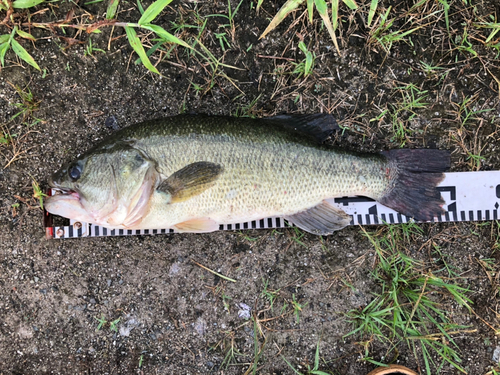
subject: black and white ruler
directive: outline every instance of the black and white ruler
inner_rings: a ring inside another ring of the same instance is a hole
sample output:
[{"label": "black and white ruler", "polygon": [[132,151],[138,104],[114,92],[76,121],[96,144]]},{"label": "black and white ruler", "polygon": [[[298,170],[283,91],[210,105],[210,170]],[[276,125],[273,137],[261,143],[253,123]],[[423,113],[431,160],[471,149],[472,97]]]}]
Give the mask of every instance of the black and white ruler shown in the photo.
[{"label": "black and white ruler", "polygon": [[[446,173],[445,178],[437,188],[441,193],[445,202],[443,215],[434,218],[433,222],[482,221],[497,220],[499,216],[500,198],[500,171],[485,171],[483,172],[466,172]],[[343,197],[329,200],[333,204],[343,210],[351,216],[351,225],[367,225],[408,223],[412,219],[365,197]],[[117,229],[111,230],[104,227],[70,220],[70,226],[51,226],[51,215],[45,212],[45,226],[47,238],[68,238],[114,236],[160,234],[175,233],[173,229],[155,229],[133,230]],[[283,218],[273,217],[255,221],[235,224],[221,225],[219,230],[234,230],[257,229],[282,228],[291,226]]]}]

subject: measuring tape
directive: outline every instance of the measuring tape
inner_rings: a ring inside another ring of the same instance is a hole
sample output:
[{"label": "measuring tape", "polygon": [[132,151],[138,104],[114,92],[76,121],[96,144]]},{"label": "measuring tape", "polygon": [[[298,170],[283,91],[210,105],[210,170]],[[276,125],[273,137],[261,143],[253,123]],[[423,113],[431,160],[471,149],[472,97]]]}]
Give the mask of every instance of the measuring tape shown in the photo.
[{"label": "measuring tape", "polygon": [[[437,188],[440,192],[445,202],[443,207],[445,211],[443,215],[434,218],[433,222],[482,221],[497,220],[500,203],[500,171],[486,171],[482,172],[467,172],[445,173],[445,178]],[[351,225],[401,224],[413,221],[413,219],[384,206],[374,200],[363,197],[341,197],[327,200],[333,205],[341,209],[351,216]],[[101,226],[70,220],[70,225],[57,227],[52,226],[52,215],[45,211],[45,216],[44,220],[47,238],[67,238],[138,235],[161,234],[174,233],[174,229],[144,229],[140,230],[110,229]],[[256,221],[242,223],[221,225],[219,230],[234,230],[284,228],[292,226],[287,221],[279,217],[272,217]],[[51,190],[50,195],[55,193]]]}]

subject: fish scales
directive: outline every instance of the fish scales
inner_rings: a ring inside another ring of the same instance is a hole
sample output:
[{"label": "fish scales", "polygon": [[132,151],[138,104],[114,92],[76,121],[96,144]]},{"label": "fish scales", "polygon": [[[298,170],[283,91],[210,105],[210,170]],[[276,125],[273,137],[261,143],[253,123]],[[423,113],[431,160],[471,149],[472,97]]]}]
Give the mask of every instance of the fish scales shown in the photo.
[{"label": "fish scales", "polygon": [[345,212],[330,205],[325,199],[338,197],[360,195],[370,197],[404,214],[426,221],[442,211],[443,200],[436,188],[449,164],[449,152],[439,150],[393,150],[382,153],[366,154],[343,151],[320,143],[331,131],[330,125],[336,123],[330,115],[317,114],[300,116],[284,115],[262,119],[183,115],[138,124],[122,129],[55,173],[50,183],[59,193],[46,201],[47,210],[52,213],[112,228],[137,229],[173,228],[185,232],[206,232],[219,229],[219,225],[256,220],[272,216],[282,216],[304,230],[317,234],[329,234],[349,224],[350,218]]},{"label": "fish scales", "polygon": [[[376,155],[357,155],[334,150],[264,123],[243,119],[236,126],[225,118],[206,118],[202,121],[194,117],[187,117],[185,121],[160,120],[145,128],[131,129],[130,139],[142,139],[133,145],[144,151],[151,159],[156,161],[161,174],[168,176],[187,165],[199,161],[207,161],[223,165],[224,170],[213,187],[190,200],[172,205],[156,204],[144,221],[144,225],[151,225],[168,217],[175,223],[185,221],[198,216],[208,216],[220,223],[233,223],[276,215],[287,215],[317,204],[328,198],[349,195],[362,195],[378,198],[389,183],[385,171],[389,162]],[[158,201],[162,201],[161,197],[156,197]]]}]

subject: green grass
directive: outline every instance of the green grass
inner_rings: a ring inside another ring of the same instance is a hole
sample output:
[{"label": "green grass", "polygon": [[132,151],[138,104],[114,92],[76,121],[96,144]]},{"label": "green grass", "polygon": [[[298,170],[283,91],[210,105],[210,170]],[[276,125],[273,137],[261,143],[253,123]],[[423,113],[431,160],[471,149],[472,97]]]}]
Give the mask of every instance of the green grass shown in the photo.
[{"label": "green grass", "polygon": [[392,30],[395,19],[388,19],[392,8],[390,5],[386,12],[379,17],[379,23],[375,25],[373,29],[371,30],[369,40],[368,38],[368,43],[380,45],[387,54],[391,51],[392,45],[397,42],[403,41],[407,40],[405,38],[420,28],[418,27],[406,31],[398,30]]},{"label": "green grass", "polygon": [[110,322],[110,330],[114,332],[118,332],[118,323],[120,322],[121,318],[117,318],[119,319],[116,319]]},{"label": "green grass", "polygon": [[[316,348],[314,360],[314,364],[312,367],[308,364],[306,365],[307,369],[306,375],[329,375],[329,373],[319,370],[320,362],[320,357],[319,344],[320,342],[318,341]],[[294,373],[300,375],[305,375],[299,371],[282,355],[281,356],[281,357]]]},{"label": "green grass", "polygon": [[[457,284],[452,278],[437,276],[442,270],[431,271],[429,266],[405,254],[402,250],[410,237],[420,235],[420,231],[415,232],[415,228],[411,225],[402,230],[397,226],[391,226],[381,235],[365,234],[374,247],[377,255],[378,264],[372,274],[373,280],[380,286],[380,292],[374,294],[374,298],[365,308],[348,311],[347,316],[355,328],[343,337],[354,335],[371,338],[380,342],[388,347],[388,352],[394,351],[402,343],[406,343],[415,356],[423,359],[425,372],[429,375],[437,373],[446,365],[451,365],[459,371],[465,373],[465,369],[461,367],[461,354],[453,338],[454,334],[462,334],[468,327],[454,323],[452,312],[436,301],[434,295],[443,295],[469,310],[471,302],[467,296],[467,289]],[[373,361],[371,357],[365,356],[366,360]]]},{"label": "green grass", "polygon": [[263,288],[263,290],[260,295],[260,298],[265,298],[269,301],[271,311],[273,311],[274,302],[279,295],[280,289],[276,290],[272,290],[268,288],[269,280],[264,280],[266,279],[262,278]]},{"label": "green grass", "polygon": [[300,41],[298,45],[299,49],[302,51],[305,56],[304,60],[298,63],[292,63],[295,67],[293,73],[294,74],[298,75],[298,77],[304,76],[306,77],[313,73],[312,72],[314,67],[316,57],[315,53],[308,50],[307,47],[303,41]]},{"label": "green grass", "polygon": [[400,95],[395,104],[389,104],[387,108],[381,111],[380,115],[370,120],[372,122],[380,122],[387,116],[390,122],[392,136],[391,141],[399,145],[399,147],[404,147],[409,141],[414,132],[409,126],[409,123],[418,116],[417,111],[420,109],[425,109],[429,103],[424,102],[427,97],[427,90],[422,90],[412,83],[393,88]]},{"label": "green grass", "polygon": [[300,322],[300,314],[302,311],[307,305],[307,303],[303,304],[299,303],[298,299],[297,301],[295,295],[296,294],[292,294],[292,299],[291,303],[293,308],[294,314],[296,318],[296,323],[299,324]]},{"label": "green grass", "polygon": [[[116,15],[119,4],[119,0],[111,0],[108,7],[106,20],[87,24],[47,23],[33,23],[29,26],[43,29],[60,28],[64,31],[64,28],[70,27],[78,29],[85,30],[89,33],[98,33],[102,27],[120,26],[124,28],[130,45],[137,54],[140,60],[147,69],[156,74],[161,74],[151,62],[149,58],[152,53],[162,44],[168,43],[192,49],[190,45],[170,33],[160,26],[151,23],[170,4],[172,0],[157,0],[144,10],[141,5],[141,17],[136,23],[130,22],[120,22],[114,19]],[[28,39],[34,42],[37,41],[32,35],[22,30],[16,24],[10,34],[0,35],[0,64],[5,67],[5,56],[8,50],[12,49],[17,56],[38,70],[42,71],[33,58],[16,40],[15,36]],[[146,32],[152,32],[156,34],[161,43],[153,48],[148,55],[145,50],[143,43],[139,38],[136,30],[142,30]],[[21,8],[26,9],[36,5],[41,2],[37,0],[17,0],[12,3],[12,9],[9,3],[3,1],[3,8],[9,12],[14,8]],[[90,38],[85,53],[91,57],[95,51],[105,52],[102,50],[93,48]]]},{"label": "green grass", "polygon": [[99,324],[98,325],[96,329],[98,331],[102,328],[104,327],[107,322],[104,317],[104,315],[102,315],[101,318],[93,318],[97,320]]}]

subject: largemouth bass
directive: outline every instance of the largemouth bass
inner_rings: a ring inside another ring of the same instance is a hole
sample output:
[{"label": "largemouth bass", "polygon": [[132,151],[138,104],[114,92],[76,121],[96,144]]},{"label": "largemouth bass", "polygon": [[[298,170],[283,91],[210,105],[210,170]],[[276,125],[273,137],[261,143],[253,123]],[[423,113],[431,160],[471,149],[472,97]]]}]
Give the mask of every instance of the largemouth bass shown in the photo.
[{"label": "largemouth bass", "polygon": [[429,220],[442,212],[443,201],[436,187],[451,162],[447,151],[423,149],[417,150],[402,149],[374,154],[351,153],[320,144],[336,125],[332,115],[296,115],[287,115],[264,119],[256,119],[215,116],[183,115],[137,124],[120,130],[54,174],[49,184],[59,192],[46,200],[45,207],[50,213],[111,228],[132,229],[150,229],[173,228],[181,232],[208,232],[217,230],[219,225],[250,221],[280,215],[305,231],[326,236],[350,223],[349,215],[328,203],[326,199],[347,196],[366,196],[417,220]]}]

